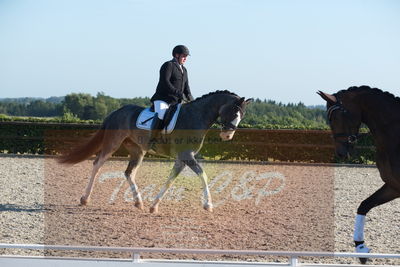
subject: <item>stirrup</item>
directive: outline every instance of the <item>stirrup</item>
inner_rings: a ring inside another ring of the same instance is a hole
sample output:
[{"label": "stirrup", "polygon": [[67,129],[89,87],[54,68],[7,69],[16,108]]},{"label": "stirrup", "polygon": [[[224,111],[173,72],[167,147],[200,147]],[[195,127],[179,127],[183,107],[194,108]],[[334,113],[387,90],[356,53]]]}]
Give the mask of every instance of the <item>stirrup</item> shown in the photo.
[{"label": "stirrup", "polygon": [[148,151],[153,152],[155,153],[157,150],[155,143],[151,143],[153,144],[149,144]]},{"label": "stirrup", "polygon": [[148,150],[153,150],[155,153],[157,145],[159,143],[161,136],[161,132],[159,130],[155,129],[154,131],[153,129],[148,143]]}]

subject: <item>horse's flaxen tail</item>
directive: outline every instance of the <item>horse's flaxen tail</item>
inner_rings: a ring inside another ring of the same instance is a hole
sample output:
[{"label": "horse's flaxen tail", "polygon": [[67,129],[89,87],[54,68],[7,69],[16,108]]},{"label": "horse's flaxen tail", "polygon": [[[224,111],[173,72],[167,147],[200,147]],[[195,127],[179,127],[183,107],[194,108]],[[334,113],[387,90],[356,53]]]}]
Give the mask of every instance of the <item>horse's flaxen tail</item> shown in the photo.
[{"label": "horse's flaxen tail", "polygon": [[69,152],[59,157],[58,160],[59,163],[70,164],[75,164],[87,159],[98,152],[102,149],[103,141],[105,130],[101,129],[95,133],[95,135],[90,138],[88,142],[78,146],[74,148]]}]

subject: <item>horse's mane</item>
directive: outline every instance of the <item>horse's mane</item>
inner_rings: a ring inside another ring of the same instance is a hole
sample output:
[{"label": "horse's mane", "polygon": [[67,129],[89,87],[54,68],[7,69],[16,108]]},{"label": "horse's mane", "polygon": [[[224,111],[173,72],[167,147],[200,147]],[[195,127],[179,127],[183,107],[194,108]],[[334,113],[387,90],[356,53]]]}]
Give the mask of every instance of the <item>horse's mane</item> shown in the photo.
[{"label": "horse's mane", "polygon": [[229,91],[230,90],[216,90],[218,91],[208,93],[196,98],[197,99],[194,99],[191,103],[208,97],[212,95],[223,94],[227,94],[239,97],[238,95],[234,93]]},{"label": "horse's mane", "polygon": [[396,101],[396,103],[400,104],[400,98],[395,96],[391,93],[386,91],[382,91],[381,89],[376,88],[372,88],[369,86],[364,85],[360,86],[354,86],[347,88],[349,89],[344,89],[337,92],[335,95],[339,95],[348,92],[364,93],[365,92],[371,94],[379,95],[383,95],[387,97]]}]

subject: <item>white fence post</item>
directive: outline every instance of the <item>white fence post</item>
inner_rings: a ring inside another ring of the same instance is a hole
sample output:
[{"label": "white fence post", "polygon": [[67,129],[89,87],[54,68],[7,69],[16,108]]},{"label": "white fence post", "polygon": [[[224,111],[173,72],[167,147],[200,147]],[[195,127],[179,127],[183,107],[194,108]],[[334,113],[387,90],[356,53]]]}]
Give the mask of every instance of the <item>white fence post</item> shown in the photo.
[{"label": "white fence post", "polygon": [[139,263],[140,261],[140,253],[136,252],[133,252],[132,254],[132,258],[134,263]]},{"label": "white fence post", "polygon": [[291,256],[290,259],[290,266],[292,267],[296,267],[300,266],[298,264],[298,257],[296,256]]}]

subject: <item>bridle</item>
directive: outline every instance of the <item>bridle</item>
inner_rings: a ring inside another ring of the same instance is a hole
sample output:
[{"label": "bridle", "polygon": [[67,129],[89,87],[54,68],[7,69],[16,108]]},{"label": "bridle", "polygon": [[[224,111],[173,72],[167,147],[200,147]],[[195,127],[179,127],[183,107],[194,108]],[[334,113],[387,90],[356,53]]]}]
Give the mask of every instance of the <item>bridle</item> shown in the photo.
[{"label": "bridle", "polygon": [[[332,135],[336,143],[337,142],[347,144],[353,144],[357,142],[360,136],[359,132],[355,134],[347,133],[336,133]],[[328,108],[327,112],[327,116],[330,124],[331,124],[333,112],[338,110],[345,114],[346,115],[350,113],[343,107],[341,101],[337,101],[335,104]],[[344,138],[344,141],[338,140],[340,138]]]},{"label": "bridle", "polygon": [[[238,127],[235,125],[230,121],[228,122],[219,122],[219,123],[222,127],[221,126],[221,130],[228,131],[233,131],[237,130]],[[241,106],[235,105],[235,106],[238,110],[240,113],[241,118],[243,118],[244,112],[244,111]]]}]

